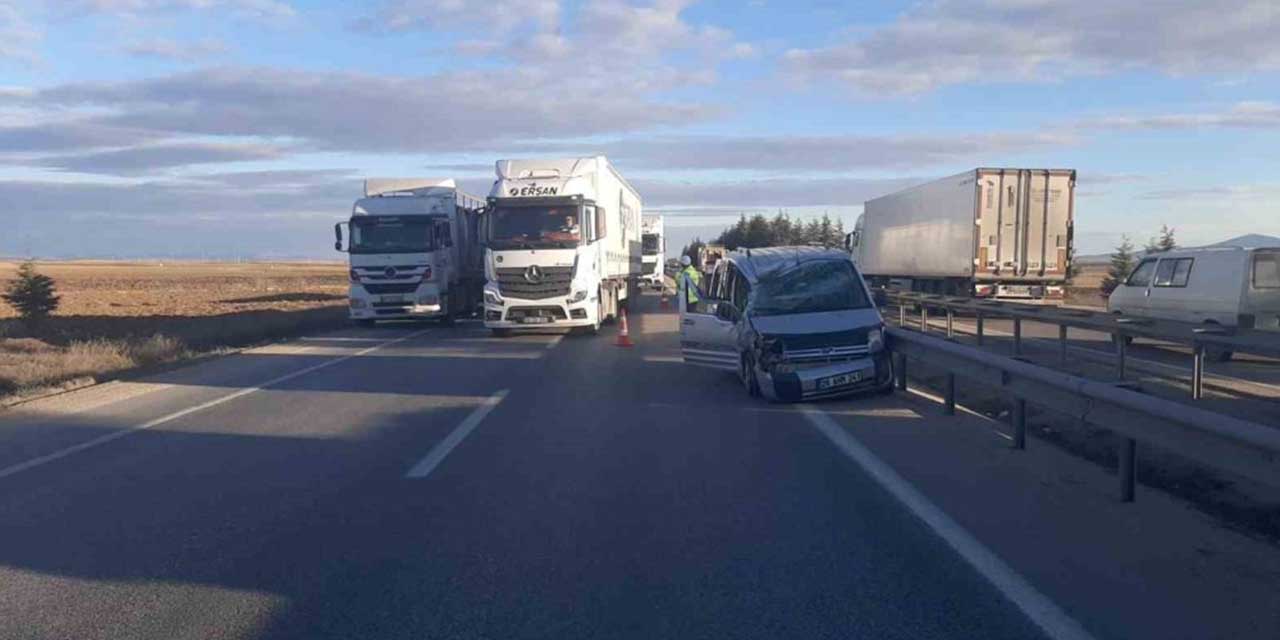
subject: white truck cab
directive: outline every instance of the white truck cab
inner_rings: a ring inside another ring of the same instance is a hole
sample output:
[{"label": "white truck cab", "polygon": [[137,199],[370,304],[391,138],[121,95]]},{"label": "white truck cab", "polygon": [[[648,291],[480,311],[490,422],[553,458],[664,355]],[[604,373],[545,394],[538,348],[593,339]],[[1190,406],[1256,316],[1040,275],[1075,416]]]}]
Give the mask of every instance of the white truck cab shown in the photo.
[{"label": "white truck cab", "polygon": [[501,160],[496,163],[496,176],[484,218],[486,245],[484,303],[484,325],[500,335],[520,328],[580,328],[595,332],[602,323],[617,316],[623,304],[634,294],[641,271],[641,202],[638,194],[603,156],[542,160]]},{"label": "white truck cab", "polygon": [[[483,202],[458,190],[453,179],[407,178],[367,179],[363,198],[356,200],[349,220],[335,225],[335,249],[349,253],[349,318],[361,324],[372,324],[379,320],[440,319],[446,322],[477,307],[483,282],[478,214]],[[349,241],[344,249],[342,227],[347,225]]]},{"label": "white truck cab", "polygon": [[644,284],[654,289],[660,289],[664,288],[665,249],[664,218],[659,215],[645,215],[642,219],[642,252],[643,274],[642,279]]}]

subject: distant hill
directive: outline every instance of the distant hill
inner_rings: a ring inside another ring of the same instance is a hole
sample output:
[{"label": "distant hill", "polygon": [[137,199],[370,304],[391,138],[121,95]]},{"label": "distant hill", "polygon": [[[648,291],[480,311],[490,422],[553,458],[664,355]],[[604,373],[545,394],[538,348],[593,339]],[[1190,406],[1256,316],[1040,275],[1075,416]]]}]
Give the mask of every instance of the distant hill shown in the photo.
[{"label": "distant hill", "polygon": [[1280,237],[1271,236],[1260,234],[1247,234],[1205,246],[1210,247],[1219,247],[1236,246],[1249,248],[1262,247],[1280,247]]},{"label": "distant hill", "polygon": [[[1280,237],[1258,234],[1247,234],[1204,246],[1202,247],[1230,247],[1234,246],[1247,248],[1266,247],[1280,247]],[[1078,256],[1074,259],[1077,264],[1096,264],[1109,262],[1111,254],[1095,254]],[[1139,250],[1134,253],[1139,259],[1144,253]]]}]

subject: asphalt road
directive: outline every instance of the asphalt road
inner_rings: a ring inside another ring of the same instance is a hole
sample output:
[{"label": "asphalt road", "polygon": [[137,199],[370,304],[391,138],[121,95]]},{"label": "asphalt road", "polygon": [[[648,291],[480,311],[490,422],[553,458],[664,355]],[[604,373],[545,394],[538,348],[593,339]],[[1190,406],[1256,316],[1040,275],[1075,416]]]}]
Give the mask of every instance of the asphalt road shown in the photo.
[{"label": "asphalt road", "polygon": [[[150,638],[1038,638],[1047,621],[1058,637],[1078,637],[1049,602],[1035,621],[1022,612],[1042,602],[944,523],[860,462],[827,417],[749,401],[731,377],[681,365],[672,315],[638,314],[631,330],[640,347],[617,349],[611,338],[540,335],[493,338],[473,323],[451,329],[415,326],[352,330],[247,353],[0,414],[0,638]],[[867,399],[889,417],[857,418],[872,427],[895,425],[903,398]]]}]

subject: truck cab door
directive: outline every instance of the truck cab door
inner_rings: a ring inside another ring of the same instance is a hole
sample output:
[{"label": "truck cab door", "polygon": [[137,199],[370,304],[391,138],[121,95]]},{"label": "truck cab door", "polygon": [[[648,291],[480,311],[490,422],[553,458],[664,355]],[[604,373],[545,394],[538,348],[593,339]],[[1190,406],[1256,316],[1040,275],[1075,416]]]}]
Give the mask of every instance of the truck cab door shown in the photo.
[{"label": "truck cab door", "polygon": [[700,300],[695,309],[689,307],[685,286],[696,287],[683,272],[678,274],[677,289],[682,357],[685,363],[711,368],[737,372],[739,364],[739,355],[736,349],[737,319],[736,310],[729,301],[709,297],[704,293],[699,293]]}]

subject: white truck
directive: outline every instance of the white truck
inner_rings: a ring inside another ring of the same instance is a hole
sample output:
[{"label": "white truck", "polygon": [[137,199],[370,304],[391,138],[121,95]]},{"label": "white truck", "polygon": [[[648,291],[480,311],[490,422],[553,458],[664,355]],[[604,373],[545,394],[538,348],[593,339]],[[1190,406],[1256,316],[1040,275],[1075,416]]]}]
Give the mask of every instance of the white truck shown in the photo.
[{"label": "white truck", "polygon": [[641,225],[641,230],[643,277],[644,284],[659,290],[664,287],[665,252],[664,218],[659,215],[643,215]]},{"label": "white truck", "polygon": [[[335,249],[349,253],[349,317],[358,324],[373,325],[377,320],[438,319],[447,324],[460,316],[471,314],[480,304],[484,281],[479,215],[484,202],[457,189],[453,179],[401,178],[366,179],[364,197],[355,201],[349,221],[335,224]],[[342,227],[347,225],[349,241],[344,249]]]},{"label": "white truck", "polygon": [[1043,169],[979,168],[867,201],[846,243],[869,284],[951,295],[1036,299],[1061,299],[1064,293],[1072,255],[1075,171],[1070,169]]},{"label": "white truck", "polygon": [[565,327],[597,332],[601,324],[615,317],[635,292],[642,272],[641,245],[641,198],[604,156],[578,158],[538,160],[501,160],[496,163],[496,175],[484,217],[486,245],[484,303],[484,324],[499,336],[524,327]]}]

